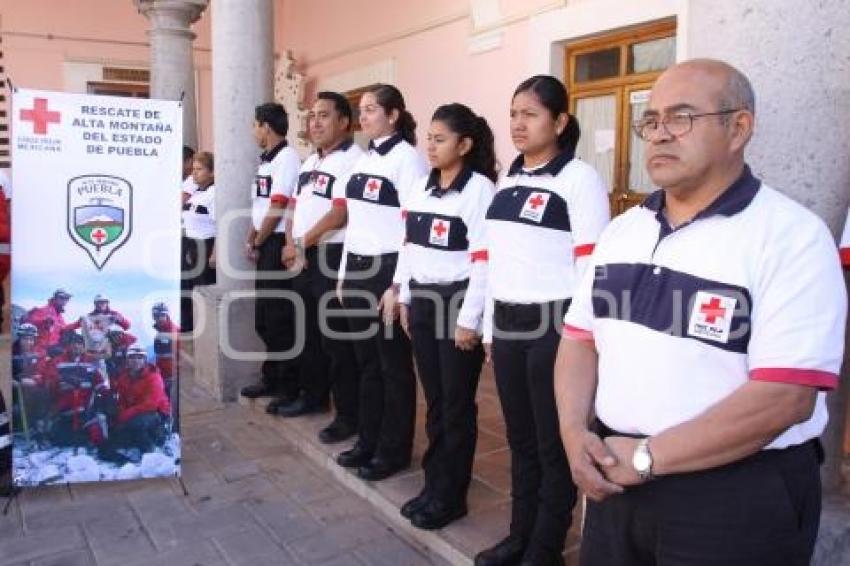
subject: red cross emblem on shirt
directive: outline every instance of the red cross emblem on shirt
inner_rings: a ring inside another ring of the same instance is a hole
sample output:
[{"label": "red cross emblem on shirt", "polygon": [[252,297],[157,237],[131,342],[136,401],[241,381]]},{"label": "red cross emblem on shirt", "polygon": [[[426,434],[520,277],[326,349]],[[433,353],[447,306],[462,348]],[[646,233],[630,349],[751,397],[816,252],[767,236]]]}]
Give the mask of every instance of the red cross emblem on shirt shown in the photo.
[{"label": "red cross emblem on shirt", "polygon": [[107,233],[101,228],[97,228],[91,232],[90,237],[99,247],[107,237]]},{"label": "red cross emblem on shirt", "polygon": [[60,113],[56,111],[48,111],[48,100],[44,98],[34,98],[34,107],[31,109],[22,109],[20,112],[20,120],[33,122],[33,133],[42,135],[47,134],[49,123],[60,123]]},{"label": "red cross emblem on shirt", "polygon": [[317,178],[316,183],[319,187],[323,189],[327,185],[328,181],[327,177],[324,175],[319,175]]},{"label": "red cross emblem on shirt", "polygon": [[704,315],[705,319],[708,324],[714,324],[718,318],[722,319],[725,318],[727,309],[722,306],[719,298],[713,297],[710,301],[701,305],[700,309],[700,313]]},{"label": "red cross emblem on shirt", "polygon": [[441,239],[447,230],[442,220],[438,220],[433,226],[433,230],[438,237]]},{"label": "red cross emblem on shirt", "polygon": [[546,199],[545,201],[540,194],[535,194],[534,197],[528,200],[528,203],[531,207],[534,210],[546,203]]},{"label": "red cross emblem on shirt", "polygon": [[381,185],[379,181],[373,178],[369,180],[366,186],[367,188],[370,192],[375,192],[379,190]]}]

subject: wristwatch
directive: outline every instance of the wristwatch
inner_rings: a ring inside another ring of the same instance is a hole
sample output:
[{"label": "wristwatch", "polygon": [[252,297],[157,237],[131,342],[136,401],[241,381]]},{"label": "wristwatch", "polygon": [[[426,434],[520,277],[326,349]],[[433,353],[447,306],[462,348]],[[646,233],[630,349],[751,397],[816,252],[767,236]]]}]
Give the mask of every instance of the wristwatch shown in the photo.
[{"label": "wristwatch", "polygon": [[653,462],[652,455],[649,448],[649,437],[640,440],[635,449],[632,459],[632,464],[635,469],[642,480],[645,481],[652,479],[652,468]]}]

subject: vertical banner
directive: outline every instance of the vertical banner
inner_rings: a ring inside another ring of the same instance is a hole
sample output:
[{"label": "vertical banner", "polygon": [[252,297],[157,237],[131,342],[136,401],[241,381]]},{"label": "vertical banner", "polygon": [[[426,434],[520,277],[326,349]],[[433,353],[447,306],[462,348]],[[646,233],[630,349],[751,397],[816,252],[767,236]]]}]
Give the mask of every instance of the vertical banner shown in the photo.
[{"label": "vertical banner", "polygon": [[179,329],[170,319],[179,312],[180,194],[182,151],[182,107],[176,102],[17,89],[12,100],[12,170],[15,193],[12,205],[13,477],[20,486],[154,477],[179,474],[180,450],[176,354]]}]

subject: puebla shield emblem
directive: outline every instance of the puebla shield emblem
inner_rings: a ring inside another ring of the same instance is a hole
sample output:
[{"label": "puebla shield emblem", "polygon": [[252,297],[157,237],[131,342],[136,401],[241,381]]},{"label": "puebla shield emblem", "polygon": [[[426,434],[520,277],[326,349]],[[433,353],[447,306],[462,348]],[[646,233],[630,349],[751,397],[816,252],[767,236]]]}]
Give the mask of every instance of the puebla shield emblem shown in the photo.
[{"label": "puebla shield emblem", "polygon": [[128,181],[118,177],[99,175],[87,175],[71,179],[68,184],[68,231],[72,240],[86,252],[98,270],[102,270],[109,259],[129,238],[132,230],[132,187]]}]

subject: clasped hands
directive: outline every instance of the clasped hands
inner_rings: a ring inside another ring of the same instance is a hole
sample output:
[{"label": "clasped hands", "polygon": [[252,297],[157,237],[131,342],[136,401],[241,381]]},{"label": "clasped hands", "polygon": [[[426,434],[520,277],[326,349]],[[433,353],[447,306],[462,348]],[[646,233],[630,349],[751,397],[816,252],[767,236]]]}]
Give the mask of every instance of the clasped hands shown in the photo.
[{"label": "clasped hands", "polygon": [[572,475],[573,481],[591,500],[599,502],[612,495],[622,493],[625,487],[641,484],[645,481],[638,474],[632,464],[632,457],[640,439],[620,436],[612,436],[602,439],[596,434],[586,429],[571,431],[561,431]]}]

